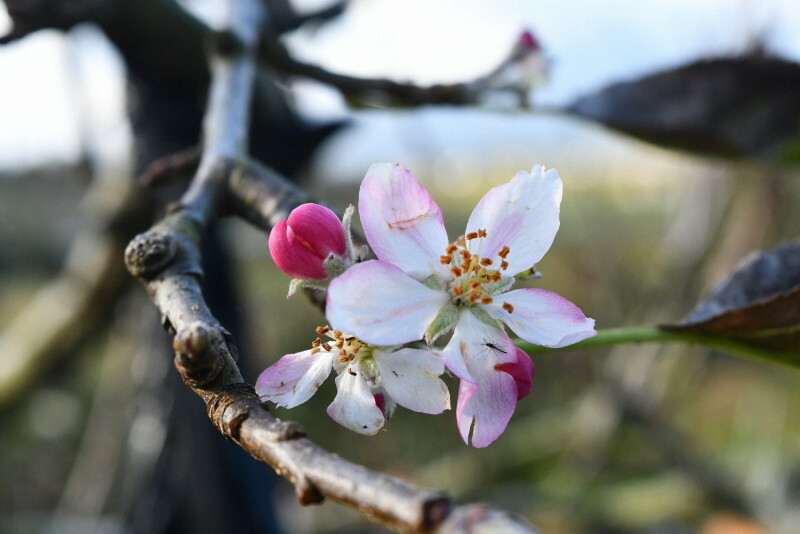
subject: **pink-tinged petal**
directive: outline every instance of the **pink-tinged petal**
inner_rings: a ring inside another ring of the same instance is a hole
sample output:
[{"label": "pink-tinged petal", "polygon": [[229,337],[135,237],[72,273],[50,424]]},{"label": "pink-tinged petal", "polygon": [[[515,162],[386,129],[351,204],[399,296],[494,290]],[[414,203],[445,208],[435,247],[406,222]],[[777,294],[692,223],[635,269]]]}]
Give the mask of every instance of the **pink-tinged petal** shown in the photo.
[{"label": "pink-tinged petal", "polygon": [[326,315],[332,328],[351,333],[369,344],[380,346],[390,346],[422,339],[425,330],[448,300],[446,292],[431,289],[406,275],[399,267],[381,261],[371,260],[352,267],[331,282],[327,296]]},{"label": "pink-tinged petal", "polygon": [[559,213],[563,185],[558,173],[554,168],[544,172],[542,165],[536,165],[530,173],[521,171],[508,183],[492,188],[481,200],[472,212],[468,222],[466,232],[475,232],[479,229],[485,229],[488,236],[470,241],[471,252],[497,261],[497,253],[506,245],[511,251],[506,258],[509,267],[503,273],[512,276],[529,268],[540,261],[551,245],[559,227]]},{"label": "pink-tinged petal", "polygon": [[[557,294],[543,289],[528,288],[515,290],[496,296],[493,303],[484,307],[490,315],[506,324],[521,338],[532,343],[549,347],[564,347],[595,335],[594,320],[586,317],[582,311],[573,303]],[[501,307],[506,302],[514,308],[511,313]]]},{"label": "pink-tinged petal", "polygon": [[288,218],[278,222],[270,232],[269,241],[270,254],[278,267],[292,277],[310,279],[325,279],[328,275],[322,262],[331,254],[343,256],[346,250],[344,231],[341,223],[336,215],[326,207],[309,203],[300,206],[291,212]]},{"label": "pink-tinged petal", "polygon": [[[461,380],[457,405],[457,421],[462,437],[468,444],[471,430],[471,444],[476,447],[485,447],[495,440],[505,429],[512,414],[517,400],[518,390],[514,377],[498,368],[504,364],[517,362],[516,348],[510,338],[503,331],[485,324],[479,320],[468,310],[461,314],[452,339],[443,352],[443,356],[449,356],[445,363],[452,361],[456,352],[461,353],[461,360],[467,373],[467,379]],[[451,371],[460,377],[461,369],[455,370],[451,366]]]},{"label": "pink-tinged petal", "polygon": [[368,385],[365,380],[356,369],[350,368],[345,370],[336,378],[337,394],[334,400],[327,408],[328,415],[341,425],[360,434],[373,435],[381,431],[385,423],[384,415],[377,405]]},{"label": "pink-tinged petal", "polygon": [[528,354],[515,346],[515,350],[517,358],[516,362],[506,363],[497,365],[496,369],[507,373],[514,378],[517,388],[517,401],[529,395],[532,388],[532,383],[535,372],[532,360]]},{"label": "pink-tinged petal", "polygon": [[460,315],[452,337],[442,352],[442,359],[450,371],[460,379],[480,383],[480,377],[497,364],[516,362],[515,347],[512,340],[503,331],[483,323],[468,310],[464,310]]},{"label": "pink-tinged petal", "polygon": [[307,401],[317,390],[331,372],[333,361],[333,354],[326,352],[319,352],[312,355],[310,350],[297,353],[286,355],[262,372],[257,380],[255,387],[256,392],[262,399],[271,401],[287,408],[292,408]]},{"label": "pink-tinged petal", "polygon": [[456,412],[459,431],[464,442],[478,448],[486,447],[498,438],[506,428],[516,406],[517,389],[513,377],[505,372],[493,371],[484,377],[480,385],[464,380],[460,382]]},{"label": "pink-tinged petal", "polygon": [[373,351],[374,358],[380,372],[382,384],[389,396],[402,406],[413,411],[430,414],[437,414],[449,409],[450,405],[449,391],[443,381],[439,378],[444,371],[444,366],[439,357],[429,350],[421,349],[404,348],[393,352]]},{"label": "pink-tinged petal", "polygon": [[446,270],[438,260],[444,254],[448,241],[441,210],[425,189],[416,180],[411,173],[398,164],[386,163],[375,163],[369,168],[360,188],[359,199],[359,215],[369,244],[379,259],[396,265],[415,279],[421,280],[435,273],[446,274]]}]

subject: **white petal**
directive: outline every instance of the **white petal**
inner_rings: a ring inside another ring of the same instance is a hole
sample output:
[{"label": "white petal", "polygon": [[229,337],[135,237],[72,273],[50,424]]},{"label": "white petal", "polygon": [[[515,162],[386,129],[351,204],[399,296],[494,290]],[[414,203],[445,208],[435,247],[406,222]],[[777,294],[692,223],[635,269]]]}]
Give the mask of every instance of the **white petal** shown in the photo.
[{"label": "white petal", "polygon": [[444,254],[448,241],[441,210],[425,189],[416,180],[411,173],[398,164],[386,163],[375,163],[368,170],[359,191],[359,214],[368,242],[379,259],[396,265],[414,278],[421,280],[435,273],[445,273],[446,269],[439,263],[439,257]]},{"label": "white petal", "polygon": [[337,394],[334,400],[327,408],[328,415],[341,425],[360,434],[373,435],[381,431],[385,422],[383,414],[376,404],[373,396],[366,382],[357,370],[351,369],[356,374],[351,374],[350,370],[345,370],[336,378]]},{"label": "white petal", "polygon": [[297,353],[286,355],[262,372],[257,380],[255,388],[257,393],[262,399],[271,401],[287,408],[292,408],[307,401],[317,390],[331,372],[333,360],[333,354],[322,351],[312,355],[310,350]]},{"label": "white petal", "polygon": [[444,371],[444,365],[438,356],[429,350],[405,348],[392,352],[386,352],[377,350],[373,352],[374,357],[380,371],[382,384],[387,393],[399,404],[410,410],[431,414],[438,414],[450,407],[449,391],[443,381],[439,378]]},{"label": "white petal", "polygon": [[505,333],[480,321],[468,310],[463,310],[456,325],[452,338],[442,352],[442,358],[451,372],[463,380],[479,382],[481,377],[489,370],[493,370],[495,365],[517,361],[513,343]]},{"label": "white petal", "polygon": [[[496,296],[493,304],[484,306],[491,316],[505,323],[521,338],[532,343],[549,347],[563,347],[595,335],[594,320],[587,317],[575,304],[555,293],[541,289],[529,288],[515,290]],[[509,313],[501,307],[506,302],[513,306],[513,312]]]},{"label": "white petal", "polygon": [[445,292],[431,289],[406,275],[400,268],[385,262],[372,260],[354,266],[332,281],[328,289],[326,315],[333,328],[350,333],[370,344],[378,346],[389,346],[420,340],[431,322],[435,319],[439,311],[449,299]]},{"label": "white petal", "polygon": [[506,259],[510,266],[503,273],[512,276],[529,268],[540,261],[551,245],[559,226],[559,212],[563,185],[558,173],[554,168],[544,172],[542,165],[536,165],[530,173],[521,171],[508,183],[492,188],[481,200],[472,212],[468,222],[466,232],[475,232],[479,229],[486,229],[487,237],[470,241],[470,251],[497,261],[497,252],[507,245],[511,250]]}]

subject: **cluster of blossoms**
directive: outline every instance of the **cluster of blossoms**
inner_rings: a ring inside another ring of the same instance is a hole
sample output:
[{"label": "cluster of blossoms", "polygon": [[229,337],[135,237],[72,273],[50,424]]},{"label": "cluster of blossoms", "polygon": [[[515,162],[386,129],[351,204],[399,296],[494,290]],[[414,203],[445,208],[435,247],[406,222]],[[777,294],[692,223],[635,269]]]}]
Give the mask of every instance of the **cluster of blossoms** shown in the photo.
[{"label": "cluster of blossoms", "polygon": [[[534,288],[511,289],[516,279],[530,273],[551,245],[558,229],[562,183],[557,171],[537,165],[531,172],[520,172],[509,182],[491,189],[472,211],[464,235],[451,243],[447,237],[440,208],[409,171],[396,164],[380,163],[371,166],[360,188],[358,210],[368,243],[378,259],[361,262],[350,240],[350,209],[341,223],[326,207],[304,204],[274,228],[270,236],[270,252],[280,268],[296,278],[290,291],[303,286],[327,288],[326,316],[330,324],[316,331],[330,340],[316,339],[308,351],[287,355],[261,374],[255,388],[261,397],[290,408],[308,400],[334,368],[337,372],[337,396],[328,408],[329,415],[345,427],[367,435],[380,432],[396,403],[415,411],[434,414],[450,408],[449,392],[440,377],[447,370],[460,380],[456,410],[458,428],[464,441],[476,447],[488,446],[505,430],[517,402],[530,393],[534,367],[528,355],[515,346],[504,326],[526,341],[550,347],[563,347],[594,335],[594,323],[576,305],[552,292]],[[442,350],[433,348],[435,341],[446,334],[452,334]]]}]

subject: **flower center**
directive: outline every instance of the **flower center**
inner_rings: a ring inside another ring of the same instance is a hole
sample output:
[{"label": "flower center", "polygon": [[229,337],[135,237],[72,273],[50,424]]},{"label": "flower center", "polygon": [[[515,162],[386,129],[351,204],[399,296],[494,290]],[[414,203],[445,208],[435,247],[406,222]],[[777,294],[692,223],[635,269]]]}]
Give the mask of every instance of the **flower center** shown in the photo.
[{"label": "flower center", "polygon": [[322,351],[338,353],[338,361],[343,364],[347,364],[351,362],[358,364],[372,359],[372,352],[374,347],[364,342],[352,335],[343,333],[337,330],[333,330],[329,325],[316,327],[316,332],[321,336],[326,336],[330,341],[324,340],[319,337],[312,342],[312,354]]},{"label": "flower center", "polygon": [[[510,252],[510,246],[504,246],[497,254],[499,260],[499,269],[493,259],[479,256],[470,252],[467,245],[469,241],[486,238],[487,234],[486,229],[479,229],[475,232],[471,232],[462,237],[454,243],[450,243],[446,248],[445,255],[440,256],[440,262],[444,265],[449,265],[449,269],[454,279],[449,284],[447,290],[454,305],[458,307],[468,307],[478,303],[483,304],[491,304],[494,300],[491,294],[491,284],[498,282],[503,278],[502,272],[508,268],[507,256]],[[503,308],[510,313],[514,310],[509,303],[503,303]]]}]

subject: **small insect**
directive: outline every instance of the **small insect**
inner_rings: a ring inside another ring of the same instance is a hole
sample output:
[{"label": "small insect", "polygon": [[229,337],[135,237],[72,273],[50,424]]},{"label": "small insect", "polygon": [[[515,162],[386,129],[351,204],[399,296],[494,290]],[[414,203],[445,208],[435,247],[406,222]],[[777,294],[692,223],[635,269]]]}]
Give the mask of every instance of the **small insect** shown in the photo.
[{"label": "small insect", "polygon": [[496,353],[507,354],[507,351],[493,343],[491,339],[484,337],[482,344],[487,348],[484,350],[491,350]]}]

